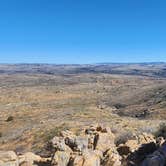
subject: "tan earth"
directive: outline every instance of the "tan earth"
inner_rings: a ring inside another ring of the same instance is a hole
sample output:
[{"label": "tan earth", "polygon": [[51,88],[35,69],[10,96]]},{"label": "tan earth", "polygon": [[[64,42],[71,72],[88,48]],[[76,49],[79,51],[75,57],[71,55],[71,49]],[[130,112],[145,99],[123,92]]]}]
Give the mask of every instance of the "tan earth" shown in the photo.
[{"label": "tan earth", "polygon": [[[73,132],[72,139],[80,145],[75,146],[73,150],[78,152],[86,147],[87,140],[81,135],[83,129],[87,128],[92,124],[102,124],[110,129],[114,136],[115,145],[121,147],[126,153],[134,151],[138,146],[137,141],[138,135],[142,135],[142,133],[152,134],[156,133],[159,129],[160,124],[165,123],[166,113],[166,78],[165,71],[166,65],[162,63],[160,64],[131,64],[125,65],[121,64],[91,65],[62,65],[58,66],[54,65],[28,65],[24,64],[20,65],[0,65],[0,151],[13,151],[17,153],[24,154],[27,152],[32,152],[43,157],[47,157],[52,152],[43,152],[48,141],[55,136],[59,137],[60,132],[68,129]],[[94,138],[102,138],[97,144],[93,144],[93,136],[87,139],[89,140],[88,148],[95,148],[100,151],[102,146],[104,152],[113,141],[108,139],[110,136],[101,133]],[[83,157],[76,157],[76,163],[82,162]],[[166,130],[161,134],[166,136]],[[80,138],[73,138],[79,134]],[[70,148],[64,146],[65,150]],[[92,156],[95,156],[94,151]]]}]

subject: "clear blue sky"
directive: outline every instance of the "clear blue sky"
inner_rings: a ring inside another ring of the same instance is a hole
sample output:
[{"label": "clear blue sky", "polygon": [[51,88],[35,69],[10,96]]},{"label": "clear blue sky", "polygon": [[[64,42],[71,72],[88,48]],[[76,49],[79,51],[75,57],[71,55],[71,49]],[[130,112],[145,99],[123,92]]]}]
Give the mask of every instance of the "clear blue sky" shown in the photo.
[{"label": "clear blue sky", "polygon": [[0,63],[84,63],[107,62],[137,62],[160,61],[166,61],[166,0],[0,0]]}]

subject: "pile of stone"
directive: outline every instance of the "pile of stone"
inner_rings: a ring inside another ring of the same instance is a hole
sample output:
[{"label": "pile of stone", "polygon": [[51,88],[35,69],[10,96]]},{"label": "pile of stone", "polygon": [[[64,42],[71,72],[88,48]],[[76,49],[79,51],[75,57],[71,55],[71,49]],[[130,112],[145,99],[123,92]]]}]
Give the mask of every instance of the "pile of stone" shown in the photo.
[{"label": "pile of stone", "polygon": [[55,153],[52,159],[51,165],[65,166],[69,165],[72,166],[101,166],[99,165],[108,166],[121,166],[121,161],[120,163],[121,158],[116,149],[114,142],[114,135],[111,131],[110,128],[99,125],[95,126],[91,126],[85,130],[81,136],[77,136],[73,134],[73,133],[69,131],[65,131],[61,132],[61,137],[55,137],[51,140],[52,144],[55,149]]},{"label": "pile of stone", "polygon": [[[165,147],[163,138],[155,139],[153,135],[145,133],[134,137],[130,140],[128,140],[124,143],[116,146],[114,142],[115,141],[115,137],[110,128],[100,125],[95,125],[87,128],[78,136],[74,134],[69,130],[61,132],[59,137],[55,136],[49,143],[50,156],[46,158],[41,157],[30,152],[20,155],[19,155],[12,151],[0,151],[0,166],[122,166],[153,166],[164,166],[166,157],[166,153],[164,153]],[[155,162],[158,162],[159,165]]]}]

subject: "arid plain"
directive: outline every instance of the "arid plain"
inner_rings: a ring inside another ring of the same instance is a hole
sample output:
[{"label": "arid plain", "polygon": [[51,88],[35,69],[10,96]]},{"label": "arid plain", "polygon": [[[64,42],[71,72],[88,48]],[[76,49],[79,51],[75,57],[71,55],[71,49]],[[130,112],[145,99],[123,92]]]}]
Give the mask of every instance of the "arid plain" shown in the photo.
[{"label": "arid plain", "polygon": [[54,136],[58,134],[60,130],[68,129],[72,130],[75,134],[79,134],[80,130],[92,124],[100,123],[105,124],[111,128],[117,139],[123,135],[129,135],[132,133],[153,132],[157,129],[161,122],[164,122],[166,117],[166,63],[149,63],[145,64],[105,64],[83,65],[58,65],[36,64],[0,65],[0,150],[14,150],[18,152],[32,151],[39,154],[46,142]]}]

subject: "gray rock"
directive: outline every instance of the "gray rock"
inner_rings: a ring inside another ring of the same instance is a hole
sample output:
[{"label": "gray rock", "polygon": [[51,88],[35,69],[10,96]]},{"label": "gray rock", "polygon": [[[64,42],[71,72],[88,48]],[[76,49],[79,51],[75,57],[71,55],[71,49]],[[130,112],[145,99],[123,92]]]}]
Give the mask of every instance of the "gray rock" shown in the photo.
[{"label": "gray rock", "polygon": [[84,136],[85,137],[81,136],[78,136],[80,137],[76,137],[74,142],[75,144],[75,150],[81,152],[86,151],[84,150],[88,149],[88,137]]},{"label": "gray rock", "polygon": [[60,137],[56,137],[56,135],[51,141],[53,148],[55,148],[56,152],[57,150],[62,151],[71,151],[69,152],[73,151],[65,144],[65,142],[64,138]]}]

